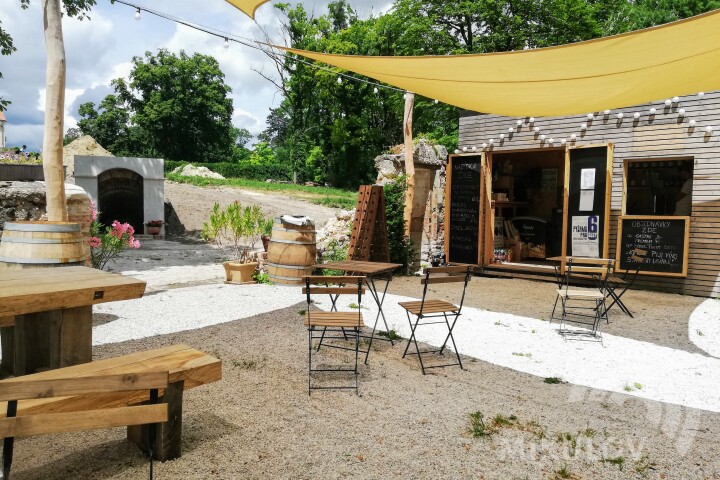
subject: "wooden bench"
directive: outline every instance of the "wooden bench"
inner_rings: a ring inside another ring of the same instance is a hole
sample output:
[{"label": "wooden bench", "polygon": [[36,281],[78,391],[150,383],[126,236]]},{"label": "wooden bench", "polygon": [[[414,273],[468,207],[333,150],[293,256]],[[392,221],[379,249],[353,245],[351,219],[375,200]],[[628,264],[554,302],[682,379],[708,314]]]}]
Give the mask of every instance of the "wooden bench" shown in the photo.
[{"label": "wooden bench", "polygon": [[[152,450],[154,459],[162,461],[178,458],[181,454],[182,402],[184,390],[221,380],[221,361],[207,354],[184,345],[166,347],[33,374],[0,381],[0,392],[21,389],[22,385],[34,385],[40,382],[79,379],[87,377],[140,376],[151,373],[167,372],[167,387],[162,387],[159,392],[159,400],[166,408],[166,420],[158,425],[157,434]],[[100,419],[105,418],[109,411],[130,405],[138,405],[151,401],[148,387],[140,390],[66,393],[66,396],[58,396],[54,392],[52,398],[38,398],[18,397],[16,417],[41,418],[40,415],[74,412],[68,417],[67,424],[68,430],[81,430],[86,429],[81,422],[74,424],[71,419],[79,412],[98,412]],[[150,428],[146,425],[135,425],[132,421],[105,425],[101,422],[95,428],[128,425],[128,438],[147,453]],[[0,404],[0,417],[4,417],[8,407],[7,401]],[[5,394],[0,399],[5,400],[12,398]],[[20,418],[16,422],[25,421]]]},{"label": "wooden bench", "polygon": [[[13,457],[14,437],[25,437],[35,435],[124,426],[149,424],[148,447],[150,462],[150,479],[153,479],[153,444],[156,436],[157,424],[168,420],[168,404],[158,404],[159,389],[168,388],[168,371],[163,372],[148,372],[137,374],[109,374],[87,377],[50,379],[29,381],[14,379],[4,381],[0,387],[0,400],[7,402],[6,417],[0,419],[0,438],[4,438],[3,447],[3,480],[9,480]],[[16,416],[19,401],[40,398],[50,399],[71,396],[136,392],[141,390],[148,391],[151,404],[55,413],[40,413]]]}]

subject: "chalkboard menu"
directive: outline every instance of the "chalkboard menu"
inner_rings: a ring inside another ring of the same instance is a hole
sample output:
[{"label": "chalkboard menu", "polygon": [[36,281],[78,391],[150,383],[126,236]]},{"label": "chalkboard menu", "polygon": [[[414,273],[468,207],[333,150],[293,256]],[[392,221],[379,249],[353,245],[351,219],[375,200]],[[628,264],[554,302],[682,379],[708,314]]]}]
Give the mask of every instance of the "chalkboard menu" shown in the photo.
[{"label": "chalkboard menu", "polygon": [[449,231],[448,261],[457,263],[478,264],[479,253],[478,251],[480,200],[481,156],[471,157],[451,157],[450,164],[450,180]]},{"label": "chalkboard menu", "polygon": [[632,270],[637,266],[631,259],[634,248],[639,248],[649,251],[639,273],[654,275],[683,277],[687,275],[689,227],[689,217],[669,216],[629,216],[620,218],[619,223],[617,257],[618,265],[620,270]]}]

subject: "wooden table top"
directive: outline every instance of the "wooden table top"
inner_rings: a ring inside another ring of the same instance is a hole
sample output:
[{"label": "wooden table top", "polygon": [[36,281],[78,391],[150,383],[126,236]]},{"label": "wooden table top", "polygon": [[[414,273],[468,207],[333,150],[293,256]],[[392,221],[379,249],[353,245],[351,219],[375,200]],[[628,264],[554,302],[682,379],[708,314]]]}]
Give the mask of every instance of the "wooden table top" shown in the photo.
[{"label": "wooden table top", "polygon": [[567,256],[566,257],[560,256],[552,257],[546,258],[546,260],[557,262],[566,262],[570,259],[574,259],[574,261],[585,264],[605,265],[609,262],[614,263],[615,259],[593,258],[589,257]]},{"label": "wooden table top", "polygon": [[0,271],[0,317],[26,314],[66,308],[85,306],[101,303],[142,297],[146,286],[146,282],[130,277],[81,266]]},{"label": "wooden table top", "polygon": [[351,260],[347,260],[343,261],[338,261],[321,264],[316,264],[311,267],[316,268],[339,270],[342,270],[346,272],[354,272],[369,275],[373,275],[390,271],[392,271],[402,266],[402,264],[393,263],[375,262]]}]

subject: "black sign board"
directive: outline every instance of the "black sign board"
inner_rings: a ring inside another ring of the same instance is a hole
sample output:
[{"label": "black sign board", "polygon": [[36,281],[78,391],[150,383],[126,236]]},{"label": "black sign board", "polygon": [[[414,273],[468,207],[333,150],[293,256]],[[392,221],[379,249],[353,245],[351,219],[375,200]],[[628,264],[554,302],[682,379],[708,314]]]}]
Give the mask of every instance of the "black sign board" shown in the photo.
[{"label": "black sign board", "polygon": [[450,164],[450,183],[449,228],[449,249],[448,261],[457,263],[478,264],[479,254],[478,250],[480,203],[481,157],[452,157]]},{"label": "black sign board", "polygon": [[689,230],[689,217],[667,216],[632,216],[630,217],[620,217],[618,234],[619,244],[617,249],[618,255],[617,261],[620,270],[633,270],[636,265],[631,259],[633,248],[639,248],[649,251],[639,273],[645,274],[682,277],[687,275],[687,253]]}]

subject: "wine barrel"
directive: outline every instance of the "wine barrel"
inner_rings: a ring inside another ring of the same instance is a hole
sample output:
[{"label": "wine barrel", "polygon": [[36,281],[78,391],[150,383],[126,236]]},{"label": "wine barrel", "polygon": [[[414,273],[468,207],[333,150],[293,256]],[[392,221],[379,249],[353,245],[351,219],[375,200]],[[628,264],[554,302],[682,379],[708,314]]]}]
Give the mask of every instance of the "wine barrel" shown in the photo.
[{"label": "wine barrel", "polygon": [[311,266],[316,263],[316,233],[314,224],[310,222],[306,225],[296,225],[284,222],[278,217],[274,223],[267,253],[267,268],[270,281],[282,284],[301,284],[303,276],[312,274]]},{"label": "wine barrel", "polygon": [[89,248],[86,243],[78,223],[67,222],[24,221],[20,222],[6,222],[0,243],[0,269],[8,270],[77,265],[84,265],[89,252]]}]

